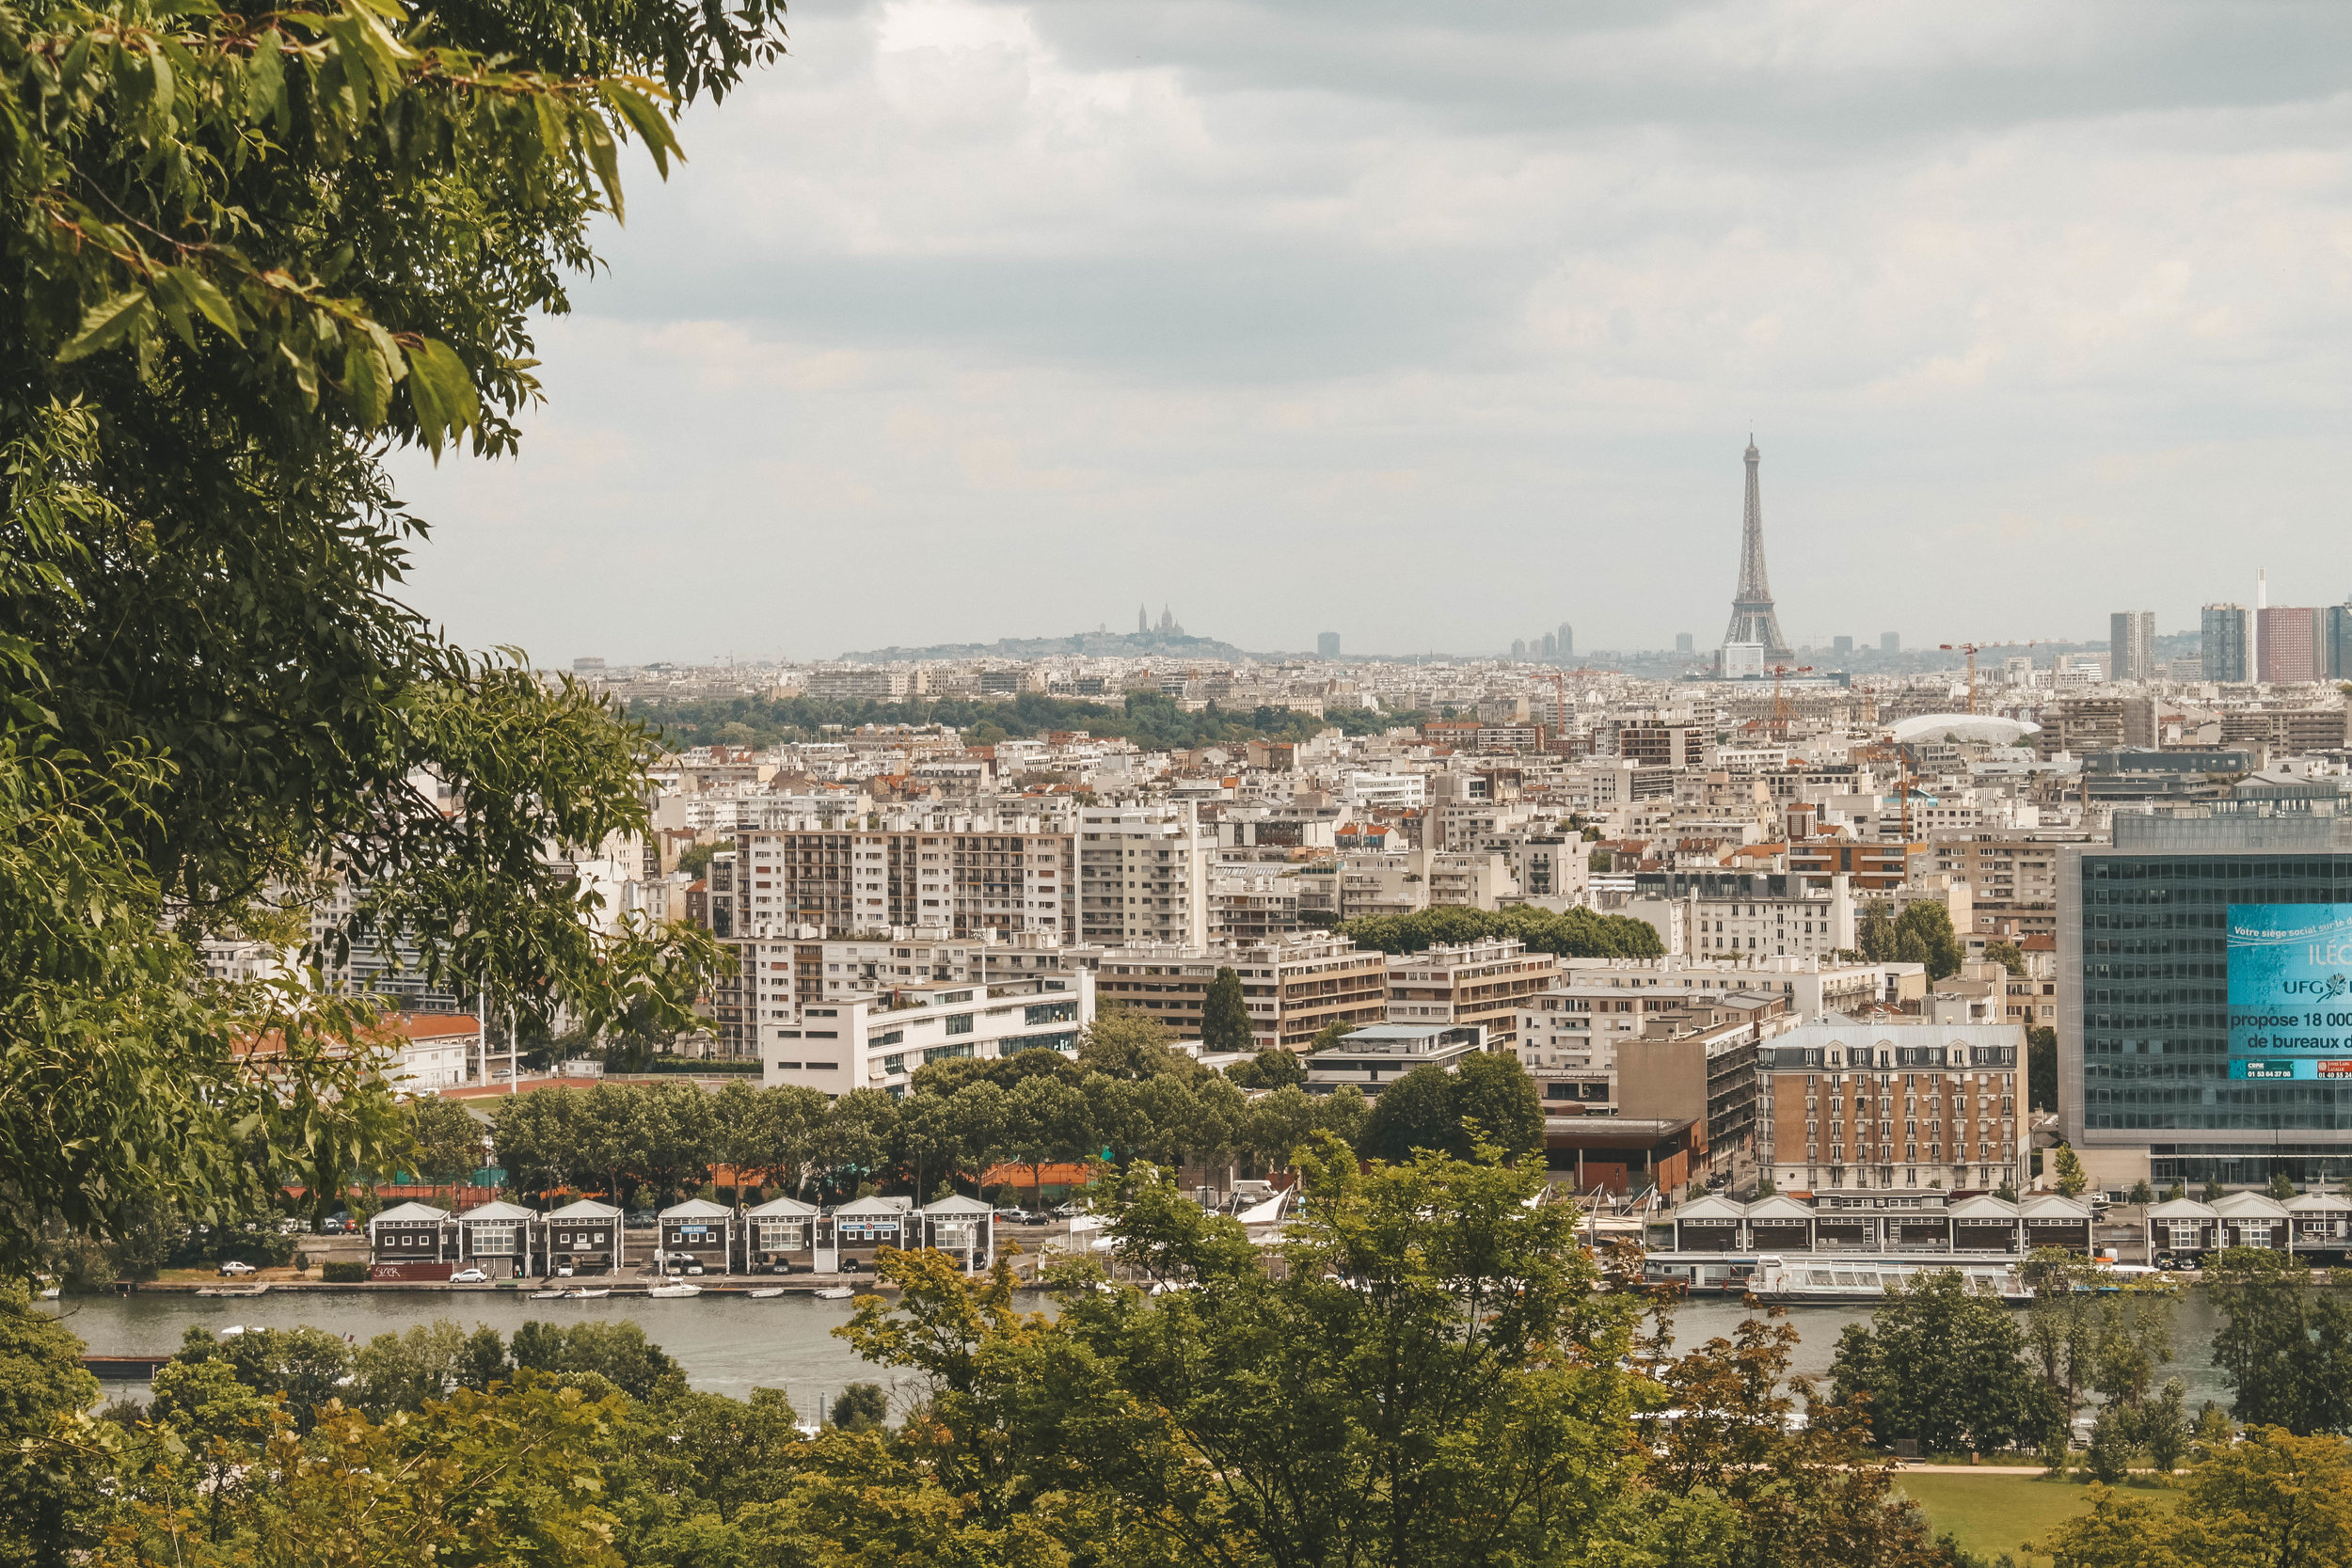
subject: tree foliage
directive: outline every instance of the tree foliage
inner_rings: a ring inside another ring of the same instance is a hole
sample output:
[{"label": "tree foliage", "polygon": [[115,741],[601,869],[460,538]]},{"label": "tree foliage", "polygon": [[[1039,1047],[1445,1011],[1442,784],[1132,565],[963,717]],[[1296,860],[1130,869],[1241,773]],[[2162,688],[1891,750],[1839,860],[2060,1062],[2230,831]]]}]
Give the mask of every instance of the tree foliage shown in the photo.
[{"label": "tree foliage", "polygon": [[1230,967],[1219,967],[1203,999],[1200,1044],[1205,1052],[1225,1053],[1248,1052],[1253,1043],[1253,1031],[1238,973]]},{"label": "tree foliage", "polygon": [[389,446],[511,451],[517,409],[534,396],[530,318],[566,309],[566,277],[594,264],[593,224],[621,212],[620,145],[635,141],[664,171],[677,151],[669,120],[694,92],[719,93],[781,47],[781,6],[653,4],[603,11],[467,4],[418,18],[389,0],[356,0],[246,15],[195,5],[42,5],[0,14],[0,199],[10,287],[0,318],[0,457],[10,494],[0,543],[0,1143],[14,1197],[0,1227],[0,1262],[21,1266],[43,1218],[103,1234],[140,1198],[160,1196],[201,1220],[238,1212],[292,1184],[335,1202],[354,1172],[395,1163],[403,1142],[369,1061],[349,1054],[368,1020],[295,976],[263,987],[209,982],[190,960],[193,936],[294,931],[334,879],[355,893],[326,958],[356,931],[400,932],[435,983],[482,983],[535,1023],[564,1007],[594,1024],[634,1006],[682,1018],[717,956],[701,934],[600,916],[587,885],[547,846],[592,846],[644,821],[640,779],[654,742],[578,687],[455,647],[396,596],[423,524],[401,505],[383,466]]},{"label": "tree foliage", "polygon": [[1420,1149],[1434,1149],[1467,1159],[1477,1143],[1489,1143],[1517,1157],[1541,1148],[1544,1116],[1532,1081],[1514,1054],[1483,1052],[1464,1058],[1452,1071],[1430,1064],[1415,1068],[1386,1087],[1373,1102],[1357,1147],[1364,1157],[1404,1164]]},{"label": "tree foliage", "polygon": [[1941,902],[1919,900],[1908,904],[1899,915],[1891,915],[1883,901],[1866,906],[1857,933],[1857,944],[1864,958],[1870,962],[1907,962],[1923,964],[1931,982],[1958,973],[1965,958],[1964,950],[1952,926],[1948,910]]},{"label": "tree foliage", "polygon": [[2231,1247],[2208,1258],[2202,1274],[2206,1293],[2223,1322],[2213,1341],[2213,1359],[2234,1392],[2233,1414],[2243,1423],[2280,1427],[2300,1436],[2319,1433],[2352,1433],[2352,1300],[2342,1287],[2314,1287],[2301,1259],[2273,1249]]},{"label": "tree foliage", "polygon": [[647,705],[643,714],[674,746],[684,747],[724,742],[762,747],[818,738],[830,725],[854,729],[865,724],[943,724],[965,731],[989,726],[993,738],[1040,736],[1057,731],[1084,731],[1099,738],[1128,739],[1148,750],[1190,750],[1258,740],[1303,742],[1333,727],[1350,736],[1375,734],[1418,721],[1419,713],[1338,708],[1322,717],[1282,708],[1186,710],[1173,698],[1158,692],[1133,692],[1115,703],[1053,697],[1025,691],[1006,703],[950,698],[886,702],[747,696]]},{"label": "tree foliage", "polygon": [[1517,906],[1496,911],[1449,905],[1401,915],[1367,916],[1344,922],[1337,928],[1361,947],[1395,954],[1418,952],[1438,944],[1455,944],[1503,936],[1520,940],[1530,950],[1569,957],[1641,958],[1663,957],[1664,949],[1656,928],[1644,920],[1579,908],[1557,913],[1530,906]]},{"label": "tree foliage", "polygon": [[1983,1451],[2036,1442],[2058,1419],[2057,1405],[2028,1375],[2023,1356],[2026,1339],[2004,1303],[1971,1292],[1961,1272],[1926,1271],[1886,1286],[1886,1303],[1868,1323],[1851,1323],[1840,1336],[1831,1371],[1839,1402],[1867,1405],[1869,1426],[1883,1446],[1905,1436],[1934,1451]]}]

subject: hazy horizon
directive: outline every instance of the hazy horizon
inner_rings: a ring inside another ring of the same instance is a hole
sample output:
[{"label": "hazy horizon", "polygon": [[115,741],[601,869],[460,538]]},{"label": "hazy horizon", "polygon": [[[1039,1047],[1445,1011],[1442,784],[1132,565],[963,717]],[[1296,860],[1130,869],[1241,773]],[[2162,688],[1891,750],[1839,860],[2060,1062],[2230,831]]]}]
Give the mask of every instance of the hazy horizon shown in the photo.
[{"label": "hazy horizon", "polygon": [[469,643],[518,642],[542,661],[824,657],[850,649],[1066,635],[1170,604],[1189,630],[1252,649],[1304,649],[1333,629],[1350,653],[1497,650],[1568,621],[1581,648],[1710,647],[1722,637],[1739,558],[1742,448],[1754,431],[1779,622],[1793,643],[2104,639],[2109,611],[2150,609],[2171,633],[2213,598],[2250,604],[2260,566],[2275,604],[2342,601],[2352,567],[2333,530],[2352,311],[2352,99],[2344,82],[2352,15],[2325,7],[1834,5],[1486,7],[1466,15],[1261,3],[895,0],[796,11],[792,56],[682,127],[690,162],[664,186],[630,153],[630,225],[539,341],[548,407],[531,416],[517,461],[401,461],[411,501],[437,528],[406,596]]}]

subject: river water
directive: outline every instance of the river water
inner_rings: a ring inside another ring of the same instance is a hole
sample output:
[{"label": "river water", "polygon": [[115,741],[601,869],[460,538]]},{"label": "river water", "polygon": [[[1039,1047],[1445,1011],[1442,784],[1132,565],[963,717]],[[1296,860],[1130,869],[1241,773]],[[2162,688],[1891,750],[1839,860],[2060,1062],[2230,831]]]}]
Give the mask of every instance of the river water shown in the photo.
[{"label": "river water", "polygon": [[[798,1295],[760,1300],[715,1295],[672,1301],[616,1297],[592,1302],[534,1302],[507,1293],[385,1292],[269,1294],[253,1298],[203,1298],[177,1293],[93,1298],[57,1303],[67,1326],[96,1354],[160,1354],[174,1351],[190,1324],[215,1333],[232,1324],[263,1327],[312,1326],[361,1341],[438,1317],[469,1329],[485,1323],[509,1336],[525,1321],[571,1322],[586,1316],[633,1320],[679,1364],[694,1387],[740,1399],[761,1386],[784,1389],[803,1414],[818,1410],[850,1381],[872,1381],[893,1389],[900,1402],[914,1390],[913,1378],[866,1362],[831,1331],[849,1321],[851,1303]],[[2210,1399],[2227,1405],[2230,1395],[2209,1355],[2217,1317],[2202,1291],[2183,1291],[2174,1316],[2177,1359],[2157,1379],[2181,1378],[2192,1411]],[[1791,1308],[1788,1319],[1802,1334],[1793,1370],[1812,1376],[1827,1373],[1842,1328],[1869,1317],[1867,1309],[1845,1306]],[[1676,1312],[1675,1348],[1686,1352],[1717,1336],[1730,1338],[1748,1310],[1735,1298],[1702,1298],[1684,1303]]]}]

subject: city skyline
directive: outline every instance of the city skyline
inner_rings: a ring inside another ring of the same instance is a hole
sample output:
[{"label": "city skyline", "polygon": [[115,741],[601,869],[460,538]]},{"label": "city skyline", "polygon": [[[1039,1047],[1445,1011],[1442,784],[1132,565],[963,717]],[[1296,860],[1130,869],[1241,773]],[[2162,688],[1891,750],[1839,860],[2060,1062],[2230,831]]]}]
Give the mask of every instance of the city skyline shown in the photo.
[{"label": "city skyline", "polygon": [[[1685,7],[1568,19],[1532,9],[1438,22],[1363,18],[1342,46],[1292,9],[1242,4],[1215,30],[1161,25],[1157,10],[938,0],[797,17],[792,55],[681,128],[691,163],[632,194],[632,224],[539,345],[549,397],[512,462],[403,460],[409,498],[438,531],[409,596],[469,643],[519,642],[538,657],[822,656],[878,643],[1061,634],[1168,597],[1237,646],[1302,648],[1335,628],[1352,652],[1495,649],[1565,617],[1591,648],[1714,642],[1740,521],[1733,456],[1750,427],[1772,455],[1777,611],[1791,642],[1899,629],[1907,644],[2097,635],[2114,604],[2152,607],[2175,629],[2270,566],[2281,602],[2333,603],[2352,578],[2332,517],[2351,312],[2317,269],[2352,201],[2352,143],[2331,70],[2352,20],[2314,11],[2240,17],[2185,8],[1849,11]],[[888,594],[801,593],[880,558],[892,563]],[[715,592],[748,576],[782,592]]]}]

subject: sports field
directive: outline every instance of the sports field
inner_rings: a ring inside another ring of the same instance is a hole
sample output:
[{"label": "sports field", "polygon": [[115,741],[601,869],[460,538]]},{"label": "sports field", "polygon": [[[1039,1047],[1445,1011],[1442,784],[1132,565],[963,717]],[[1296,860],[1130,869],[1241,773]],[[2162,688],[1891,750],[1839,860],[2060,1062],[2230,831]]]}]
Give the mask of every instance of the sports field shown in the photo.
[{"label": "sports field", "polygon": [[[2021,1543],[2039,1540],[2052,1526],[2089,1510],[2089,1486],[2042,1479],[2029,1475],[1906,1474],[1899,1477],[1898,1486],[1927,1512],[1937,1533],[1949,1531],[1963,1548],[1991,1561],[2007,1551],[2023,1566],[2028,1560],[2019,1549]],[[2130,1487],[2124,1496],[2169,1509],[2177,1499],[2176,1492],[2150,1487]],[[2049,1560],[2037,1552],[2031,1560],[2046,1564]]]}]

